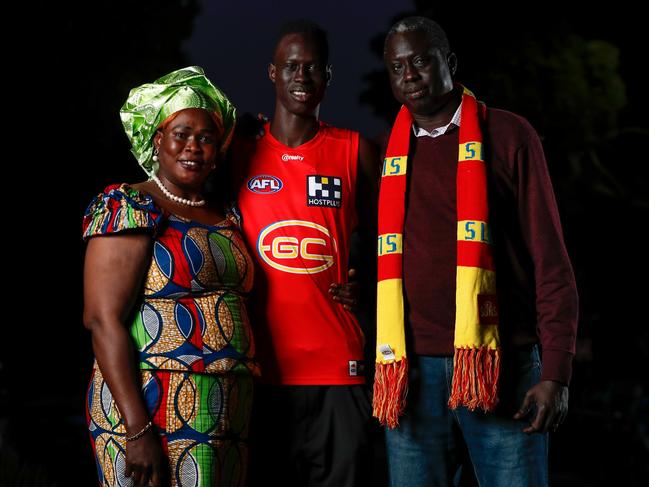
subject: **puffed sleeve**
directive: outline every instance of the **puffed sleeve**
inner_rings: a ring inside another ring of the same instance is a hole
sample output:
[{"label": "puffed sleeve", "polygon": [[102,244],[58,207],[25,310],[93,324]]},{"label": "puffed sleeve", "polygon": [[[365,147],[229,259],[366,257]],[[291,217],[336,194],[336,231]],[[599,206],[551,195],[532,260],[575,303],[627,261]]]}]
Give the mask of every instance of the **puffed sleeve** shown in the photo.
[{"label": "puffed sleeve", "polygon": [[162,217],[162,211],[154,203],[151,197],[142,193],[125,184],[109,186],[92,200],[85,212],[83,219],[83,239],[86,240],[94,236],[101,235],[113,234],[129,230],[135,230],[140,229],[148,231],[155,235],[158,226]]}]

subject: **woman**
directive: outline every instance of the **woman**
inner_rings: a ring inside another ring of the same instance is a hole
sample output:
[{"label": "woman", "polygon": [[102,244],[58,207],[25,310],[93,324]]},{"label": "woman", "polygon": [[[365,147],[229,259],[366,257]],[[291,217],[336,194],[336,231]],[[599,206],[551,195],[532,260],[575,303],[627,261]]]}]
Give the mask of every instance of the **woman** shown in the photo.
[{"label": "woman", "polygon": [[120,114],[135,157],[151,179],[136,185],[111,185],[90,204],[84,218],[84,238],[88,240],[84,273],[84,323],[91,332],[96,361],[88,393],[88,420],[101,485],[243,485],[245,480],[247,426],[252,397],[252,376],[258,374],[244,299],[252,284],[252,263],[240,236],[238,215],[202,198],[204,183],[218,165],[231,139],[236,111],[225,96],[204,76],[202,69],[190,66],[132,90]]}]

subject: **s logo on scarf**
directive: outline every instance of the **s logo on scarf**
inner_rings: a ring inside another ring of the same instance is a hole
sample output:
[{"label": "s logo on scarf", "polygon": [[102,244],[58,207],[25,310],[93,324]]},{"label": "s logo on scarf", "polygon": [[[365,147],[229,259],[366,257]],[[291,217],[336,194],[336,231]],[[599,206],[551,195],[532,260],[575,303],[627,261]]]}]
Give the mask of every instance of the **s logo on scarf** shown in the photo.
[{"label": "s logo on scarf", "polygon": [[[484,159],[480,121],[486,110],[465,87],[458,86],[462,89],[457,168],[457,211],[456,314],[454,348],[454,369],[449,407],[465,406],[472,411],[477,408],[492,411],[498,401],[497,393],[500,364],[500,347],[495,268],[492,254],[488,210],[486,167]],[[390,428],[398,427],[398,418],[405,409],[408,384],[408,361],[406,352],[404,315],[402,238],[405,216],[405,198],[407,187],[407,164],[413,119],[407,108],[402,106],[391,131],[382,173],[379,201],[377,311],[377,346],[373,409],[373,415]]]}]

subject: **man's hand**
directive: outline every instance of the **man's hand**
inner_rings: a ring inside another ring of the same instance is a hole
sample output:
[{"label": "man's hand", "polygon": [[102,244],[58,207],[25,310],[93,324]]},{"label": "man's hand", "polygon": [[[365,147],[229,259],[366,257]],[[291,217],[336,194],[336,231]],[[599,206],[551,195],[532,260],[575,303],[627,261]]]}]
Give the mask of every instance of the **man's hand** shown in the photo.
[{"label": "man's hand", "polygon": [[348,275],[350,280],[345,284],[332,283],[329,288],[329,292],[332,296],[333,300],[343,305],[344,308],[349,311],[354,311],[357,309],[359,290],[358,282],[352,280],[354,279],[356,273],[355,269],[349,269]]},{"label": "man's hand", "polygon": [[564,421],[567,414],[568,406],[568,387],[554,381],[548,380],[540,382],[527,391],[520,409],[513,416],[514,419],[521,419],[529,412],[532,406],[536,406],[536,413],[529,426],[523,429],[522,431],[529,434],[537,432],[540,433],[545,433],[549,431],[556,431],[560,424]]}]

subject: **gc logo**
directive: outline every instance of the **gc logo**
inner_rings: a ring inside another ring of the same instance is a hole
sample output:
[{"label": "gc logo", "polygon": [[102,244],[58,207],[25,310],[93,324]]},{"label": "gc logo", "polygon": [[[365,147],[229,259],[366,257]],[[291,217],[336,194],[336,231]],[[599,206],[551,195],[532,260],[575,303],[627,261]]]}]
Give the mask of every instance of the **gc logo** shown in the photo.
[{"label": "gc logo", "polygon": [[262,260],[272,267],[281,271],[296,274],[315,274],[323,271],[335,264],[334,256],[337,250],[335,239],[330,234],[329,230],[321,225],[309,221],[297,220],[284,220],[269,225],[260,232],[257,242],[257,250]]}]

